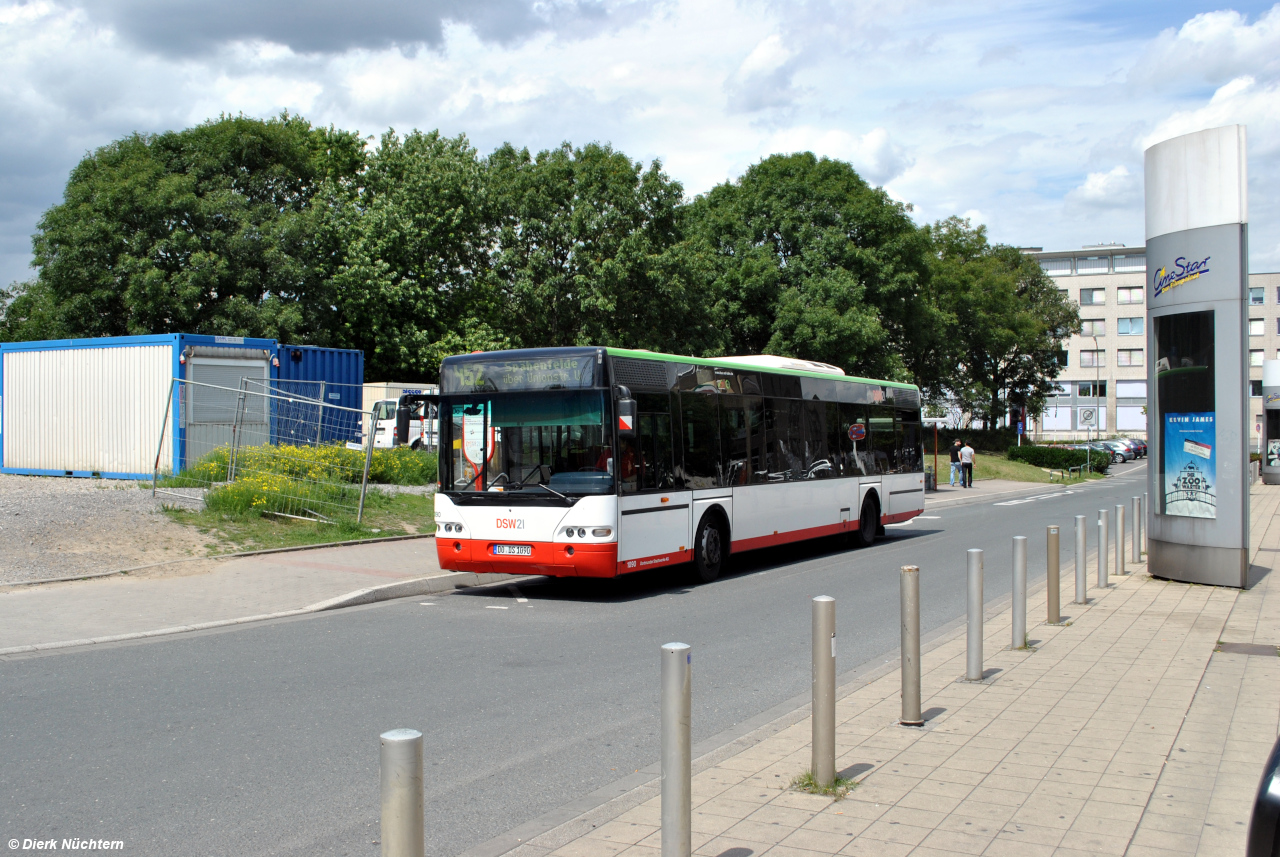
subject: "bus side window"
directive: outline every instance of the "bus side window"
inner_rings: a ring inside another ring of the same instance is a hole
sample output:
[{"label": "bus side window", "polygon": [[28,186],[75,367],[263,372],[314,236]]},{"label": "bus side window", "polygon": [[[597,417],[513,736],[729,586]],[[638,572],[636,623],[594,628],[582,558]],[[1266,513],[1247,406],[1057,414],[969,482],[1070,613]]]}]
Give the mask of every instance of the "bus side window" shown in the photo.
[{"label": "bus side window", "polygon": [[805,477],[812,479],[831,478],[838,474],[836,466],[838,448],[834,450],[829,442],[829,434],[826,426],[827,406],[820,402],[812,401],[801,402],[801,409],[803,417],[805,444]]},{"label": "bus side window", "polygon": [[898,471],[898,460],[900,445],[895,429],[894,408],[890,405],[870,405],[870,427],[871,449],[874,462],[874,472],[884,474],[894,473]]},{"label": "bus side window", "polygon": [[767,442],[767,482],[786,481],[803,478],[804,435],[800,417],[800,401],[767,397],[764,401],[765,415],[765,434]]},{"label": "bus side window", "polygon": [[763,407],[761,398],[750,396],[725,395],[720,397],[722,436],[722,447],[724,451],[726,482],[730,485],[741,485],[766,481],[763,422]]},{"label": "bus side window", "polygon": [[684,463],[684,474],[687,480],[687,487],[696,489],[720,487],[724,484],[721,457],[717,398],[715,394],[687,392],[680,394],[681,403]]},{"label": "bus side window", "polygon": [[[631,442],[622,445],[622,467],[620,471],[624,493],[651,490],[667,490],[677,487],[673,464],[673,443],[669,394],[638,393],[635,397],[638,404],[637,437],[626,439]],[[634,466],[635,478],[629,482],[627,476],[628,466]]]},{"label": "bus side window", "polygon": [[897,416],[898,437],[901,443],[900,456],[900,468],[902,472],[923,472],[922,435],[918,412],[903,410],[899,410]]},{"label": "bus side window", "polygon": [[[859,404],[841,403],[839,407],[842,433],[848,445],[849,459],[846,475],[868,476],[877,473],[870,446],[871,435],[868,420],[868,406]],[[851,433],[858,439],[851,438]]]}]

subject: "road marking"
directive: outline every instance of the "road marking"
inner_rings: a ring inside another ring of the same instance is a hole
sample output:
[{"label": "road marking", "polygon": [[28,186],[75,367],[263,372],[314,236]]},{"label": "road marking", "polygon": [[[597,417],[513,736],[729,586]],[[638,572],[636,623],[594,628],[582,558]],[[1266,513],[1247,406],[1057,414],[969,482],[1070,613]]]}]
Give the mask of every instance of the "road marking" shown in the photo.
[{"label": "road marking", "polygon": [[419,602],[420,606],[433,606],[435,602]]},{"label": "road marking", "polygon": [[487,605],[485,609],[491,609],[506,610],[509,608],[506,606]]},{"label": "road marking", "polygon": [[527,598],[523,597],[518,587],[511,585],[506,588],[512,593],[512,594],[518,603],[527,603]]},{"label": "road marking", "polygon": [[993,504],[995,506],[1009,506],[1022,504],[1032,502],[1039,500],[1050,499],[1074,494],[1078,492],[1072,490],[1063,491],[1006,501]]},{"label": "road marking", "polygon": [[915,518],[915,520],[937,520],[941,519],[941,516],[930,516],[920,515]]}]

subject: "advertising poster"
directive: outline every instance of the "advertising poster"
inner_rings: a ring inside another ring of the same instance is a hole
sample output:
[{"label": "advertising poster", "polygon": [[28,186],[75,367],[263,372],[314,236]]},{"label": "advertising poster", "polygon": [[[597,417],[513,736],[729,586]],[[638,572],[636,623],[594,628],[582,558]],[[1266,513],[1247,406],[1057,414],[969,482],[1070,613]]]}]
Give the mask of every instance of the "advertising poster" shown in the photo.
[{"label": "advertising poster", "polygon": [[1266,467],[1280,467],[1280,439],[1268,439],[1267,446]]},{"label": "advertising poster", "polygon": [[1164,472],[1165,514],[1201,518],[1216,518],[1216,449],[1215,414],[1211,412],[1165,413],[1163,441],[1164,445]]}]

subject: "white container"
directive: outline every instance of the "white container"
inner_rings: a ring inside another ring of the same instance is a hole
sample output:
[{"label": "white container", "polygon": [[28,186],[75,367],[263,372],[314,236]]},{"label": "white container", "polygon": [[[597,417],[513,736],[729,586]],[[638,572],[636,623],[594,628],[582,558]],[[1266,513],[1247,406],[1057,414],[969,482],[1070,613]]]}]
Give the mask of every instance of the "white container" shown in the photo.
[{"label": "white container", "polygon": [[149,479],[158,467],[161,472],[181,470],[188,428],[180,422],[180,408],[170,406],[172,379],[185,377],[190,367],[184,353],[215,350],[221,354],[244,354],[244,361],[222,358],[221,362],[260,363],[265,374],[276,343],[272,340],[178,334],[0,344],[0,472],[16,474]]}]

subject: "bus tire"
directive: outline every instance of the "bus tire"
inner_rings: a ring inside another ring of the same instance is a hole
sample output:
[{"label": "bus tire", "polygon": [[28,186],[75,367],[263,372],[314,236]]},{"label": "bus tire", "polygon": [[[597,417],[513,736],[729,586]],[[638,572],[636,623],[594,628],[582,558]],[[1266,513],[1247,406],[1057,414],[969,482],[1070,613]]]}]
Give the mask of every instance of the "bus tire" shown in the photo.
[{"label": "bus tire", "polygon": [[880,528],[880,509],[877,497],[869,493],[863,502],[859,519],[859,527],[854,538],[859,547],[869,547],[873,545]]},{"label": "bus tire", "polygon": [[700,521],[694,542],[694,566],[699,579],[704,583],[709,583],[717,579],[721,573],[728,547],[728,540],[724,526],[715,514],[706,514]]}]

